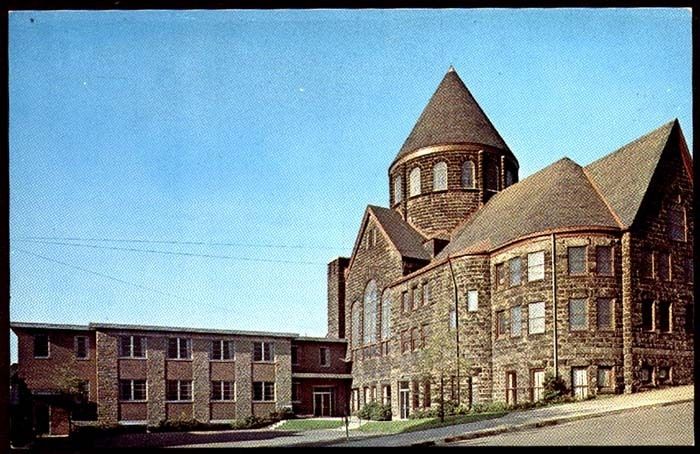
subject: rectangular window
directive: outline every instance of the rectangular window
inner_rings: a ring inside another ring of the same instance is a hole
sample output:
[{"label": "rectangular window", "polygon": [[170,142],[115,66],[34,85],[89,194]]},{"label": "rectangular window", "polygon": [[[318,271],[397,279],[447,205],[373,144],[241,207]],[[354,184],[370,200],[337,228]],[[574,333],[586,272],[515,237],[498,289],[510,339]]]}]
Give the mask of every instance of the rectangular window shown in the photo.
[{"label": "rectangular window", "polygon": [[528,272],[528,281],[530,282],[544,279],[544,251],[537,252],[531,253],[527,255]]},{"label": "rectangular window", "polygon": [[640,381],[644,384],[650,384],[652,383],[653,373],[653,368],[649,366],[642,366],[640,370]]},{"label": "rectangular window", "polygon": [[571,275],[580,275],[586,273],[586,246],[577,246],[575,247],[568,247],[568,273]]},{"label": "rectangular window", "polygon": [[330,365],[330,351],[328,347],[320,347],[319,349],[320,361],[320,366],[325,367],[329,367]]},{"label": "rectangular window", "polygon": [[456,329],[457,323],[457,316],[456,312],[454,308],[450,308],[449,319],[449,328],[452,329]]},{"label": "rectangular window", "polygon": [[501,337],[505,335],[506,335],[508,328],[506,321],[506,312],[503,310],[497,312],[497,337]]},{"label": "rectangular window", "polygon": [[382,387],[383,391],[382,397],[383,395],[382,403],[385,405],[390,405],[391,403],[391,386],[389,385],[385,385]]},{"label": "rectangular window", "polygon": [[274,345],[269,342],[254,342],[254,350],[253,361],[258,362],[269,362],[274,361]]},{"label": "rectangular window", "polygon": [[412,351],[418,350],[419,342],[420,341],[419,336],[418,328],[417,327],[413,327],[410,332],[411,350]]},{"label": "rectangular window", "polygon": [[657,278],[663,281],[670,281],[671,279],[670,271],[671,269],[670,263],[671,257],[668,252],[659,252],[657,258],[658,256]]},{"label": "rectangular window", "polygon": [[405,330],[401,332],[401,352],[404,353],[410,350],[410,343],[409,334],[407,330]]},{"label": "rectangular window", "polygon": [[119,380],[119,399],[123,401],[145,401],[147,398],[146,380]]},{"label": "rectangular window", "polygon": [[89,359],[89,338],[86,336],[75,336],[75,343],[74,347],[75,351],[75,357],[78,359]]},{"label": "rectangular window", "polygon": [[542,400],[544,393],[544,379],[545,373],[543,369],[532,369],[531,372],[531,401],[536,402]]},{"label": "rectangular window", "polygon": [[670,239],[677,241],[686,241],[686,228],[685,211],[681,208],[670,208],[668,212],[668,231]]},{"label": "rectangular window", "polygon": [[516,286],[521,284],[521,257],[515,257],[509,261],[510,275],[510,286]]},{"label": "rectangular window", "polygon": [[654,265],[654,255],[653,251],[644,251],[643,254],[641,271],[642,277],[647,278],[654,278],[655,274]]},{"label": "rectangular window", "polygon": [[657,370],[657,384],[662,385],[671,382],[671,368],[667,366],[662,367],[660,366]]},{"label": "rectangular window", "polygon": [[612,246],[596,246],[596,273],[599,275],[613,275],[612,250]]},{"label": "rectangular window", "polygon": [[405,314],[406,313],[410,312],[410,301],[409,297],[408,292],[402,292],[402,310]]},{"label": "rectangular window", "polygon": [[521,306],[515,306],[510,308],[510,317],[511,325],[510,329],[511,333],[511,337],[517,337],[521,335],[522,327],[522,321],[521,314],[522,310]]},{"label": "rectangular window", "polygon": [[424,305],[428,305],[430,302],[430,281],[428,281],[423,284],[423,290],[422,294],[423,302]]},{"label": "rectangular window", "polygon": [[654,310],[654,302],[648,300],[642,302],[642,326],[643,330],[648,331],[652,331],[655,329]]},{"label": "rectangular window", "polygon": [[528,305],[528,334],[539,334],[545,332],[545,302],[535,302]]},{"label": "rectangular window", "polygon": [[597,387],[600,389],[609,389],[613,388],[614,380],[613,371],[612,367],[598,367],[597,372]]},{"label": "rectangular window", "polygon": [[[300,402],[301,400],[301,383],[297,382],[293,382],[292,385],[292,401],[296,402]],[[353,390],[354,394],[355,390]]]},{"label": "rectangular window", "polygon": [[583,330],[587,329],[587,301],[585,298],[569,299],[569,327],[570,331]]},{"label": "rectangular window", "polygon": [[167,380],[166,385],[166,401],[192,401],[192,380]]},{"label": "rectangular window", "polygon": [[467,308],[469,312],[473,312],[478,310],[478,291],[476,290],[469,290],[467,293]]},{"label": "rectangular window", "polygon": [[49,338],[47,334],[38,334],[34,336],[33,343],[33,347],[34,358],[49,358]]},{"label": "rectangular window", "polygon": [[505,284],[505,271],[504,264],[502,263],[496,265],[496,269],[497,287],[503,287]]},{"label": "rectangular window", "polygon": [[427,340],[429,332],[429,325],[424,323],[421,327],[420,336],[420,347],[424,349],[427,345]]},{"label": "rectangular window", "polygon": [[187,338],[177,337],[179,338],[168,338],[168,359],[191,359],[191,339]]},{"label": "rectangular window", "polygon": [[516,372],[508,371],[506,374],[506,404],[513,405],[517,404],[517,377]]},{"label": "rectangular window", "polygon": [[292,346],[291,349],[291,361],[292,365],[299,365],[299,361],[298,346]]},{"label": "rectangular window", "polygon": [[420,294],[420,287],[416,286],[412,288],[413,303],[412,304],[413,309],[420,307],[422,300],[422,298]]},{"label": "rectangular window", "polygon": [[691,258],[686,258],[686,264],[685,268],[686,274],[686,280],[689,284],[694,282],[694,261],[693,257],[689,257]]},{"label": "rectangular window", "polygon": [[214,401],[230,401],[234,400],[234,381],[212,381],[211,384],[212,393],[211,400]]},{"label": "rectangular window", "polygon": [[120,336],[119,346],[120,348],[120,357],[141,358],[145,358],[146,354],[146,341],[145,337],[135,336]]},{"label": "rectangular window", "polygon": [[596,306],[596,324],[598,330],[609,330],[614,329],[613,322],[613,299],[609,298],[598,298]]},{"label": "rectangular window", "polygon": [[275,382],[253,382],[253,401],[275,401]]},{"label": "rectangular window", "polygon": [[672,303],[665,301],[659,302],[658,319],[659,330],[662,332],[672,332],[672,322],[671,324],[672,316]]},{"label": "rectangular window", "polygon": [[586,399],[588,396],[588,376],[586,368],[572,368],[572,386],[575,399]]},{"label": "rectangular window", "polygon": [[234,346],[234,342],[230,340],[212,340],[212,360],[230,360],[234,359],[235,353]]}]

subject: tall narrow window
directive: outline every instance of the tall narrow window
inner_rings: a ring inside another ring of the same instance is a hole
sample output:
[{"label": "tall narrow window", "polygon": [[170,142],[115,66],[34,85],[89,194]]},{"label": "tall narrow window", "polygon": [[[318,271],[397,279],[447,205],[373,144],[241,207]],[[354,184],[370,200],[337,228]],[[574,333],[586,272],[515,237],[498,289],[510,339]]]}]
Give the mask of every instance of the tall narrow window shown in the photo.
[{"label": "tall narrow window", "polygon": [[463,163],[462,170],[462,188],[475,188],[475,166],[472,160],[468,160]]},{"label": "tall narrow window", "polygon": [[417,350],[420,344],[419,331],[417,327],[412,327],[410,333],[411,351],[413,351]]},{"label": "tall narrow window", "polygon": [[421,172],[420,168],[416,167],[410,172],[409,177],[409,197],[415,196],[421,194]]},{"label": "tall narrow window", "polygon": [[610,330],[614,328],[613,323],[613,314],[612,310],[613,300],[610,298],[597,298],[596,311],[597,330]]},{"label": "tall narrow window", "polygon": [[672,306],[670,302],[665,301],[661,301],[659,304],[658,320],[659,330],[662,332],[671,332],[672,328],[671,319],[672,321]]},{"label": "tall narrow window", "polygon": [[569,299],[569,327],[571,331],[584,330],[587,328],[587,300],[584,298]]},{"label": "tall narrow window", "polygon": [[515,306],[510,308],[511,332],[511,337],[517,337],[521,335],[522,327],[522,311],[521,306]]},{"label": "tall narrow window", "polygon": [[447,164],[443,160],[433,166],[433,191],[447,190],[448,184]]},{"label": "tall narrow window", "polygon": [[528,305],[528,334],[539,334],[545,332],[545,302],[533,302]]},{"label": "tall narrow window", "polygon": [[497,337],[501,337],[507,334],[508,328],[506,321],[506,312],[503,310],[497,312]]},{"label": "tall narrow window", "polygon": [[402,201],[403,193],[402,182],[401,175],[397,175],[394,179],[394,203],[398,203],[398,202]]},{"label": "tall narrow window", "polygon": [[521,257],[515,257],[509,261],[510,275],[510,286],[516,286],[521,284]]},{"label": "tall narrow window", "polygon": [[299,365],[299,347],[292,344],[291,349],[291,364],[294,365]]},{"label": "tall narrow window", "polygon": [[514,172],[510,169],[506,169],[505,174],[505,187],[508,187],[515,183]]},{"label": "tall narrow window", "polygon": [[478,291],[476,290],[469,290],[467,293],[467,308],[469,312],[474,312],[478,310]]},{"label": "tall narrow window", "polygon": [[86,336],[75,336],[75,357],[78,359],[89,359],[89,338]]},{"label": "tall narrow window", "polygon": [[410,300],[409,295],[407,291],[403,291],[405,292],[402,292],[402,311],[405,313],[410,312],[411,308]]},{"label": "tall narrow window", "polygon": [[450,308],[449,317],[449,328],[451,329],[455,329],[457,324],[457,316],[456,312],[454,308]]},{"label": "tall narrow window", "polygon": [[49,339],[48,335],[44,334],[38,334],[34,336],[34,358],[49,358]]},{"label": "tall narrow window", "polygon": [[612,246],[596,246],[596,273],[600,275],[613,275],[612,256]]},{"label": "tall narrow window", "polygon": [[654,302],[649,300],[642,301],[642,326],[643,330],[648,331],[652,331],[655,329],[654,316]]},{"label": "tall narrow window", "polygon": [[642,277],[649,278],[654,278],[655,274],[655,268],[654,251],[644,251],[643,254],[641,271]]},{"label": "tall narrow window", "polygon": [[361,343],[361,319],[360,306],[357,300],[352,306],[352,322],[352,336],[351,341],[354,348],[360,347]]},{"label": "tall narrow window", "polygon": [[427,281],[423,283],[423,290],[422,294],[423,298],[423,305],[428,305],[430,302],[430,281]]},{"label": "tall narrow window", "polygon": [[319,350],[320,362],[320,366],[325,367],[329,367],[330,365],[330,349],[327,347],[320,347]]},{"label": "tall narrow window", "polygon": [[575,247],[568,247],[568,271],[570,275],[578,275],[586,273],[586,246],[577,246]]},{"label": "tall narrow window", "polygon": [[542,369],[532,369],[531,372],[531,398],[532,402],[536,402],[541,400],[544,396],[544,383],[545,371]]},{"label": "tall narrow window", "polygon": [[686,221],[685,210],[680,207],[673,207],[668,210],[668,221],[667,228],[670,239],[677,241],[686,241]]},{"label": "tall narrow window", "polygon": [[392,302],[390,293],[387,291],[385,291],[384,296],[382,303],[381,320],[381,338],[384,340],[388,340],[391,335],[391,304]]},{"label": "tall narrow window", "polygon": [[377,314],[378,296],[376,282],[372,280],[366,285],[364,296],[363,316],[364,320],[364,335],[363,340],[366,345],[376,341],[377,321]]},{"label": "tall narrow window", "polygon": [[544,251],[540,251],[528,254],[527,258],[528,274],[528,281],[530,282],[544,279]]},{"label": "tall narrow window", "polygon": [[506,276],[505,273],[505,268],[503,263],[501,263],[496,265],[496,273],[497,287],[501,287],[505,285]]},{"label": "tall narrow window", "polygon": [[670,269],[671,271],[670,262],[670,257],[671,257],[669,253],[664,251],[658,253],[658,267],[657,278],[663,281],[671,281]]},{"label": "tall narrow window", "polygon": [[429,325],[427,324],[423,324],[421,325],[420,336],[420,347],[423,348],[427,347],[427,341],[429,333]]}]

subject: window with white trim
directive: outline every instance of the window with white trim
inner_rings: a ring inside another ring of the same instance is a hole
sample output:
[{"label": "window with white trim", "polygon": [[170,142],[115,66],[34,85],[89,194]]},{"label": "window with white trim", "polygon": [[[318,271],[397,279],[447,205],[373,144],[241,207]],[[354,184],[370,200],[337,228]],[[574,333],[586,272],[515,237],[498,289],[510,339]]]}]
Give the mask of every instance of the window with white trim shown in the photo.
[{"label": "window with white trim", "polygon": [[212,360],[233,360],[235,357],[234,341],[230,340],[221,340],[217,339],[212,341]]},{"label": "window with white trim", "polygon": [[192,380],[167,380],[166,385],[166,401],[192,401]]},{"label": "window with white trim", "polygon": [[544,269],[544,251],[539,251],[537,252],[529,253],[527,257],[528,273],[528,282],[543,280],[545,276]]},{"label": "window with white trim", "polygon": [[275,401],[275,382],[253,382],[253,401]]},{"label": "window with white trim", "polygon": [[270,362],[274,361],[274,355],[275,357],[274,348],[274,344],[270,342],[254,342],[253,345],[254,349],[253,353],[253,361],[258,362]]},{"label": "window with white trim", "polygon": [[521,306],[513,306],[510,310],[510,319],[511,325],[510,329],[511,333],[511,337],[517,337],[521,335],[522,329],[522,310]]},{"label": "window with white trim", "polygon": [[143,401],[147,400],[147,389],[146,380],[119,380],[119,399],[122,401]]},{"label": "window with white trim", "polygon": [[120,357],[139,358],[146,358],[146,338],[139,336],[120,336],[119,346],[120,350],[119,354]]},{"label": "window with white trim", "polygon": [[443,161],[436,163],[433,167],[433,191],[438,191],[447,190],[448,186],[448,182],[447,163]]},{"label": "window with white trim", "polygon": [[76,359],[89,359],[89,338],[86,336],[75,336],[74,341],[74,347],[75,355]]},{"label": "window with white trim", "polygon": [[381,317],[381,338],[384,340],[388,340],[391,335],[391,309],[392,301],[391,296],[389,291],[384,291],[384,297],[382,302]]},{"label": "window with white trim", "polygon": [[235,398],[235,381],[211,381],[211,392],[212,390],[211,399],[213,401],[233,401]]},{"label": "window with white trim", "polygon": [[467,308],[469,312],[473,312],[478,311],[478,291],[476,290],[468,290],[467,295]]},{"label": "window with white trim", "polygon": [[528,334],[540,334],[545,332],[545,302],[533,302],[528,305]]},{"label": "window with white trim", "polygon": [[168,338],[168,359],[191,359],[191,339],[182,337],[175,338]]},{"label": "window with white trim", "polygon": [[49,336],[46,334],[35,334],[33,340],[33,348],[34,358],[48,358],[50,349],[49,344]]},{"label": "window with white trim", "polygon": [[569,327],[570,331],[581,330],[587,330],[587,298],[573,298],[569,300]]},{"label": "window with white trim", "polygon": [[403,192],[401,175],[397,175],[394,179],[394,203],[398,203],[402,200]]},{"label": "window with white trim", "polygon": [[415,196],[421,194],[421,172],[420,168],[416,167],[410,172],[409,177],[409,197]]},{"label": "window with white trim", "polygon": [[329,367],[330,365],[330,351],[328,347],[320,347],[319,351],[320,359],[320,366],[325,367]]},{"label": "window with white trim", "polygon": [[377,321],[378,292],[375,280],[371,280],[366,286],[364,296],[363,315],[364,321],[363,340],[364,344],[369,344],[376,341]]},{"label": "window with white trim", "polygon": [[468,160],[463,163],[462,168],[462,187],[465,188],[470,188],[470,189],[475,187],[475,167],[473,161]]}]

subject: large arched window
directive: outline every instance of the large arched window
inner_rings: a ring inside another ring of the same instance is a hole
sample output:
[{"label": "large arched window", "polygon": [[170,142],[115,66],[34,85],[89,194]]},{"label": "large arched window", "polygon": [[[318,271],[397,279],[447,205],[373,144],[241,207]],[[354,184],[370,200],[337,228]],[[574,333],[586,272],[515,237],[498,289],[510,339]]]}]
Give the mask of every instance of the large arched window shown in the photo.
[{"label": "large arched window", "polygon": [[361,344],[361,330],[360,305],[358,301],[355,301],[352,306],[351,312],[352,320],[351,319],[352,326],[351,343],[353,348],[358,348]]},{"label": "large arched window", "polygon": [[378,293],[376,284],[374,280],[371,280],[366,287],[364,295],[363,315],[364,321],[363,340],[366,345],[376,341],[377,315],[378,297]]},{"label": "large arched window", "polygon": [[403,192],[401,175],[397,175],[394,179],[394,203],[398,203],[402,200]]},{"label": "large arched window", "polygon": [[475,167],[473,161],[468,160],[463,163],[462,170],[462,188],[475,188]]},{"label": "large arched window", "polygon": [[391,335],[391,305],[392,301],[390,291],[385,291],[382,299],[381,314],[381,340],[388,340]]},{"label": "large arched window", "polygon": [[433,191],[447,190],[447,162],[441,161],[434,165],[433,170]]},{"label": "large arched window", "polygon": [[421,172],[420,168],[416,167],[410,172],[409,179],[409,197],[421,194]]}]

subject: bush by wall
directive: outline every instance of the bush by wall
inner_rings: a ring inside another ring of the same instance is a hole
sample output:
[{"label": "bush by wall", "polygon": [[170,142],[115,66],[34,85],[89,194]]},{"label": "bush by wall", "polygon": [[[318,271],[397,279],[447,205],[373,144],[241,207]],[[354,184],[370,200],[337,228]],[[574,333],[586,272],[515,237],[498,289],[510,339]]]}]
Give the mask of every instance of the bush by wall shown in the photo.
[{"label": "bush by wall", "polygon": [[371,402],[365,405],[359,410],[357,414],[359,418],[369,420],[382,421],[386,421],[391,420],[391,405],[385,405],[375,401],[376,402]]}]

